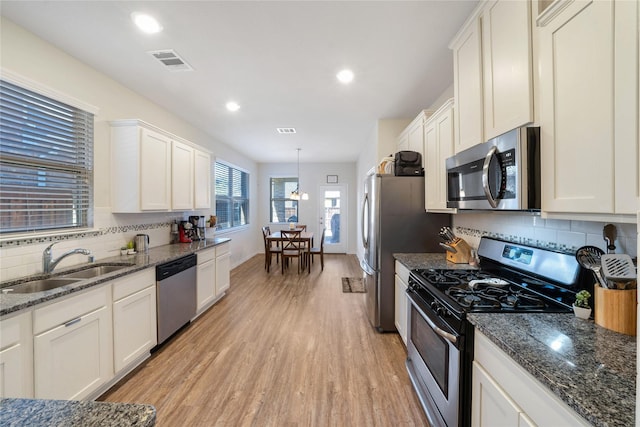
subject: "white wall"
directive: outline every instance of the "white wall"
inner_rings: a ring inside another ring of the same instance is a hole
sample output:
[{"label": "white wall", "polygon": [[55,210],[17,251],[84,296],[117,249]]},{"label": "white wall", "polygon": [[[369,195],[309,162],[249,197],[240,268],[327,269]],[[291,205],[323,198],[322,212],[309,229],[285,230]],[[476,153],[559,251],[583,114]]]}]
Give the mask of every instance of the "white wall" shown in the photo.
[{"label": "white wall", "polygon": [[[319,232],[319,187],[326,185],[326,175],[338,175],[338,185],[347,185],[348,199],[346,212],[347,220],[347,253],[355,253],[356,249],[357,185],[355,163],[301,163],[299,181],[301,190],[309,194],[309,200],[299,201],[299,222],[307,225],[310,231]],[[270,225],[274,229],[280,229],[285,227],[270,223],[270,178],[296,177],[297,173],[297,163],[270,163],[258,165],[258,220],[259,226]],[[256,240],[262,244],[261,235],[257,235]],[[340,234],[344,238],[344,230]]]},{"label": "white wall", "polygon": [[[120,246],[140,231],[151,235],[151,247],[169,243],[169,227],[156,227],[152,225],[165,223],[177,217],[181,218],[184,213],[122,214],[111,214],[110,202],[109,121],[119,119],[138,118],[191,141],[211,151],[214,156],[241,167],[251,173],[250,194],[257,194],[257,165],[228,146],[215,140],[183,119],[171,113],[118,83],[100,72],[79,61],[45,41],[2,17],[0,31],[1,68],[100,109],[95,117],[94,152],[95,217],[94,227],[104,233],[98,236],[71,238],[57,245],[55,254],[77,246],[92,250],[98,259],[117,254]],[[0,268],[0,281],[41,271],[41,254],[49,241],[35,241],[31,240],[17,245],[2,244],[0,255],[2,262]],[[231,238],[232,266],[236,266],[260,250],[262,245],[256,244],[254,236],[259,234],[257,209],[251,208],[250,226],[229,234]],[[73,256],[64,261],[62,266],[85,262],[85,257]],[[200,211],[204,214],[212,214],[215,209],[213,205],[210,211]]]}]

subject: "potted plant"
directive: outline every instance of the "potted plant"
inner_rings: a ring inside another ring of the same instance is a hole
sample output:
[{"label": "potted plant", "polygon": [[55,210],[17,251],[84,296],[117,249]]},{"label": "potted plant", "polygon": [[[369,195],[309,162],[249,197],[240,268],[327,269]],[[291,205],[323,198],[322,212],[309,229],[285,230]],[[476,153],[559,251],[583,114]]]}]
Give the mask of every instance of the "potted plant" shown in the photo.
[{"label": "potted plant", "polygon": [[589,304],[589,299],[592,295],[586,290],[581,290],[576,295],[576,299],[573,305],[574,314],[580,318],[587,319],[590,317],[592,309]]}]

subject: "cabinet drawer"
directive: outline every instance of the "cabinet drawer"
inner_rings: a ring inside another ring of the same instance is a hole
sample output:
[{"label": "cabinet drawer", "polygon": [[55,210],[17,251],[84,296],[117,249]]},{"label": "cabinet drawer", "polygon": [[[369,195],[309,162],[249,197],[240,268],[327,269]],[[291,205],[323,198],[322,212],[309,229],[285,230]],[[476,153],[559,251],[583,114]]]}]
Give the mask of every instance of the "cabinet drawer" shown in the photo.
[{"label": "cabinet drawer", "polygon": [[155,272],[155,268],[151,268],[114,280],[113,285],[113,300],[116,301],[126,297],[146,288],[151,285],[154,285],[156,281]]},{"label": "cabinet drawer", "polygon": [[61,301],[35,310],[34,312],[33,333],[37,334],[67,322],[78,317],[96,310],[101,307],[109,305],[110,285],[105,285],[96,290],[92,290],[76,296],[72,296]]},{"label": "cabinet drawer", "polygon": [[216,249],[216,256],[220,256],[225,254],[229,252],[230,250],[230,245],[229,243],[225,243],[215,247]]},{"label": "cabinet drawer", "polygon": [[203,250],[197,252],[197,261],[198,265],[200,265],[206,262],[215,260],[216,254],[216,249],[214,246],[214,248]]},{"label": "cabinet drawer", "polygon": [[31,335],[31,312],[27,312],[8,318],[2,318],[0,321],[0,350],[3,350],[8,347],[16,344],[21,341],[21,336]]}]

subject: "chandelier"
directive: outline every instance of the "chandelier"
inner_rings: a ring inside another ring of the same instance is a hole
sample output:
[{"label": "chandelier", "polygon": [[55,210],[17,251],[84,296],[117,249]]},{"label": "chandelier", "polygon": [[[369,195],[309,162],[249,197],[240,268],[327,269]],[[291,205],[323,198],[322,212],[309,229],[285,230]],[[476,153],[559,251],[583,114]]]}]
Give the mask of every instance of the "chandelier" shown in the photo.
[{"label": "chandelier", "polygon": [[293,191],[292,191],[290,195],[290,199],[295,200],[306,200],[310,199],[308,193],[300,191],[299,187],[300,173],[300,148],[297,148],[297,172],[298,184],[297,188]]}]

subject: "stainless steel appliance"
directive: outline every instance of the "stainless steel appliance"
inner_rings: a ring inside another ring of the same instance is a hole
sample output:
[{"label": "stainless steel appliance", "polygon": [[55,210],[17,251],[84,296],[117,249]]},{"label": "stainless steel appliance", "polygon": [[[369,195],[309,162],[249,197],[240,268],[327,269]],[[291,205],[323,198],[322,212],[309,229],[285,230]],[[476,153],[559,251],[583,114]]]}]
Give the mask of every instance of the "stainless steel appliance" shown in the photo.
[{"label": "stainless steel appliance", "polygon": [[193,254],[156,266],[157,293],[157,341],[159,345],[166,340],[195,316],[197,303],[196,296],[197,285],[196,278],[196,255]]},{"label": "stainless steel appliance", "polygon": [[460,209],[509,210],[524,210],[535,211],[540,210],[541,203],[539,127],[521,127],[456,154],[446,160],[447,178],[447,207]]},{"label": "stainless steel appliance", "polygon": [[393,252],[442,252],[437,238],[440,227],[450,225],[450,214],[426,214],[425,207],[424,177],[381,175],[373,175],[367,176],[364,185],[364,193],[362,209],[361,227],[362,243],[364,247],[364,258],[361,262],[365,286],[364,298],[367,315],[373,326],[380,331],[395,331],[394,317],[395,309],[394,276],[395,267]]},{"label": "stainless steel appliance", "polygon": [[480,269],[456,269],[452,270],[418,269],[410,273],[407,293],[410,303],[407,342],[407,370],[431,426],[469,426],[471,407],[471,366],[473,358],[473,327],[466,319],[467,312],[504,313],[527,312],[570,312],[577,290],[587,282],[573,254],[562,253],[483,237],[479,247]]},{"label": "stainless steel appliance", "polygon": [[147,253],[149,248],[150,240],[150,239],[149,235],[145,234],[137,234],[134,238],[134,242],[135,250],[138,252],[143,253]]}]

